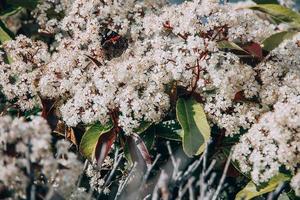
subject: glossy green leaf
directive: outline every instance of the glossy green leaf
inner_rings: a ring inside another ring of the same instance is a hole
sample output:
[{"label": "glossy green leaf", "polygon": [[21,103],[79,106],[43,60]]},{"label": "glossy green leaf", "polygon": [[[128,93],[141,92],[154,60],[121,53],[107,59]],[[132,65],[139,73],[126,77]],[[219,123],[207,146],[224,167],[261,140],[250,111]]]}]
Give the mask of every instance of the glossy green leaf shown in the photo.
[{"label": "glossy green leaf", "polygon": [[8,30],[2,21],[0,19],[0,41],[3,45],[3,43],[12,39],[10,35],[9,34]]},{"label": "glossy green leaf", "polygon": [[281,173],[276,176],[275,176],[268,182],[266,186],[258,190],[256,186],[252,181],[247,184],[236,196],[235,200],[249,200],[253,198],[270,192],[276,189],[278,185],[284,182],[289,180],[290,178],[289,176]]},{"label": "glossy green leaf", "polygon": [[297,32],[292,32],[285,31],[277,33],[276,33],[272,35],[264,40],[263,40],[262,44],[262,48],[267,51],[271,51],[280,45],[280,43],[284,41],[285,39],[289,39],[293,37],[296,33]]},{"label": "glossy green leaf", "polygon": [[286,7],[276,4],[256,4],[258,5],[248,7],[251,9],[260,11],[265,13],[269,15],[282,22],[286,22],[291,23],[296,26],[299,27],[300,27],[300,14]]},{"label": "glossy green leaf", "polygon": [[155,128],[156,127],[152,126],[151,127],[147,129],[147,130],[140,134],[140,138],[142,139],[146,146],[148,150],[151,150],[154,144],[155,140]]},{"label": "glossy green leaf", "polygon": [[152,122],[142,121],[140,124],[140,126],[134,129],[133,130],[134,133],[139,134],[144,132],[145,131],[151,126]]},{"label": "glossy green leaf", "polygon": [[225,41],[222,41],[218,42],[218,47],[221,49],[226,49],[235,50],[242,51],[246,53],[247,53],[246,51],[236,44],[232,42],[224,40]]},{"label": "glossy green leaf", "polygon": [[155,126],[156,129],[155,130],[157,136],[163,138],[170,140],[178,141],[182,141],[182,136],[183,138],[182,131],[180,124],[175,120],[169,120],[160,123]]},{"label": "glossy green leaf", "polygon": [[[0,19],[0,44],[2,44],[7,41],[11,40],[13,35],[10,31]],[[5,62],[7,63],[11,63],[13,62],[12,58],[8,55],[6,54],[4,58],[5,58]]]},{"label": "glossy green leaf", "polygon": [[113,126],[110,122],[110,124],[104,126],[97,122],[87,129],[87,130],[84,134],[81,140],[79,147],[80,150],[83,155],[88,158],[93,159],[95,155],[95,149],[96,149],[99,138],[102,134],[109,132],[113,127]]},{"label": "glossy green leaf", "polygon": [[177,102],[176,107],[176,112],[177,118],[183,130],[183,148],[185,152],[188,156],[192,156],[197,154],[201,154],[204,151],[206,144],[210,137],[211,132],[210,131],[210,127],[207,121],[205,113],[202,105],[191,98],[187,99],[180,98]]}]

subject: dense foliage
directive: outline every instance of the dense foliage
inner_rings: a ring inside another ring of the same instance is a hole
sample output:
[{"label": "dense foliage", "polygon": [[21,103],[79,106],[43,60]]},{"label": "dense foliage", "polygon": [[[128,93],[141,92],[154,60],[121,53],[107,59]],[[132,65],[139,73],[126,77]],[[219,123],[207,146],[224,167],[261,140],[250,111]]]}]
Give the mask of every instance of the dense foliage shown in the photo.
[{"label": "dense foliage", "polygon": [[201,199],[298,199],[300,194],[300,16],[294,1],[288,0],[249,1],[236,3],[214,0],[195,0],[174,4],[167,1],[143,0],[2,0],[0,7],[0,198],[23,199]]}]

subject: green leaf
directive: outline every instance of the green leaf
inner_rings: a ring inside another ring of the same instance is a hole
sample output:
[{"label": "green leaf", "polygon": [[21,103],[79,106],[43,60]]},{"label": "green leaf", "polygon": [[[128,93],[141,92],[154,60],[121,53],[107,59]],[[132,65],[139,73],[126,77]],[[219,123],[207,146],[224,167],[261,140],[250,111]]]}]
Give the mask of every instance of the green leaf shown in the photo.
[{"label": "green leaf", "polygon": [[154,144],[155,138],[155,128],[156,127],[152,126],[151,127],[147,129],[147,130],[140,134],[140,138],[142,139],[146,146],[148,150],[151,150]]},{"label": "green leaf", "polygon": [[284,31],[282,32],[276,33],[267,38],[262,41],[262,47],[264,50],[271,51],[280,45],[285,39],[289,39],[293,37],[297,32],[292,32]]},{"label": "green leaf", "polygon": [[276,0],[253,0],[255,3],[260,4],[278,4],[278,1]]},{"label": "green leaf", "polygon": [[31,10],[35,8],[36,7],[39,0],[1,0],[0,3],[0,17],[5,17],[16,14],[18,12],[23,8],[31,9]]},{"label": "green leaf", "polygon": [[289,199],[294,200],[299,200],[300,198],[296,196],[295,191],[292,189],[290,189],[286,194],[288,195]]},{"label": "green leaf", "polygon": [[270,192],[276,189],[278,185],[282,183],[283,182],[290,180],[290,177],[287,175],[281,173],[276,176],[275,176],[268,182],[266,186],[258,190],[255,184],[251,181],[236,195],[235,200],[249,200],[253,198]]},{"label": "green leaf", "polygon": [[5,8],[5,9],[0,11],[0,17],[3,18],[13,15],[17,13],[21,10],[22,10],[22,7],[16,7],[12,6],[12,7]]},{"label": "green leaf", "polygon": [[0,21],[0,41],[3,45],[3,43],[12,39],[9,33],[9,31],[1,20]]},{"label": "green leaf", "polygon": [[[0,44],[4,44],[3,43],[12,39],[13,35],[10,31],[0,19]],[[11,57],[7,54],[5,56],[5,61],[8,63],[12,63],[13,61]]]},{"label": "green leaf", "polygon": [[41,111],[41,108],[39,107],[34,107],[33,109],[25,111],[24,113],[24,117],[27,119],[28,119],[34,115],[34,116],[38,115]]},{"label": "green leaf", "polygon": [[93,159],[95,155],[95,151],[97,146],[98,141],[101,135],[110,131],[113,127],[112,123],[110,123],[107,125],[102,125],[98,122],[97,122],[87,129],[82,138],[79,147],[80,151],[84,156],[88,158]]},{"label": "green leaf", "polygon": [[297,27],[300,27],[300,14],[286,7],[276,4],[258,4],[258,5],[247,7],[251,9],[260,11],[269,15],[282,22],[286,22],[291,23]]},{"label": "green leaf", "polygon": [[188,156],[192,156],[196,154],[200,154],[204,151],[206,144],[210,137],[211,132],[210,131],[210,127],[207,121],[202,105],[191,98],[187,99],[180,98],[177,102],[176,107],[176,112],[177,118],[180,124],[183,129],[183,148],[185,152]]},{"label": "green leaf", "polygon": [[133,130],[134,133],[139,134],[144,132],[145,131],[151,126],[152,122],[142,121],[141,123],[140,121],[140,126],[134,129]]},{"label": "green leaf", "polygon": [[178,141],[182,141],[183,133],[182,135],[182,130],[180,124],[175,120],[170,120],[159,123],[155,126],[156,130],[155,131],[157,136],[160,137],[170,140]]},{"label": "green leaf", "polygon": [[36,6],[38,2],[38,0],[9,0],[7,3],[10,5],[17,7],[22,7],[30,9],[34,9]]},{"label": "green leaf", "polygon": [[235,50],[242,51],[242,52],[249,53],[247,52],[239,46],[233,42],[228,41],[224,40],[219,42],[218,43],[218,47],[221,49],[226,49]]}]

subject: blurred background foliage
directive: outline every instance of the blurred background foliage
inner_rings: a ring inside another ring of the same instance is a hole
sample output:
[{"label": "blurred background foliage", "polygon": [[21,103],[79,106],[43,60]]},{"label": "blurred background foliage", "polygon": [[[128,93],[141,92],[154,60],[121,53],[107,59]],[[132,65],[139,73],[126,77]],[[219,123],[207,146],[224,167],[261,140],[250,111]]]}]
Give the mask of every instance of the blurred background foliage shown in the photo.
[{"label": "blurred background foliage", "polygon": [[[254,2],[261,3],[275,3],[278,1],[276,0],[257,0]],[[181,3],[185,1],[183,0],[169,0],[170,2],[175,3]],[[295,0],[297,7],[297,9],[300,9],[300,0]],[[246,0],[228,0],[228,2],[235,2],[244,1]],[[220,0],[222,1],[224,0]]]}]

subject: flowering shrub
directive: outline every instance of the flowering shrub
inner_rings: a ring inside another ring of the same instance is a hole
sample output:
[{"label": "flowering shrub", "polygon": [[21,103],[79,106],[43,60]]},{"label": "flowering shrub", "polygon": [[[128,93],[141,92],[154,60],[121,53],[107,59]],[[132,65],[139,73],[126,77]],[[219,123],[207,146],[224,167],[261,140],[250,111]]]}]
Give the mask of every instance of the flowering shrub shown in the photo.
[{"label": "flowering shrub", "polygon": [[0,40],[1,44],[0,65],[1,116],[0,121],[0,151],[1,155],[0,196],[18,199],[81,199],[85,198],[94,199],[108,198],[121,199],[196,199],[249,199],[259,196],[270,199],[285,195],[292,199],[299,195],[300,134],[300,15],[293,1],[252,1],[233,3],[214,0],[194,0],[172,5],[168,1],[104,0],[63,0],[23,1],[16,0],[0,2]]}]

